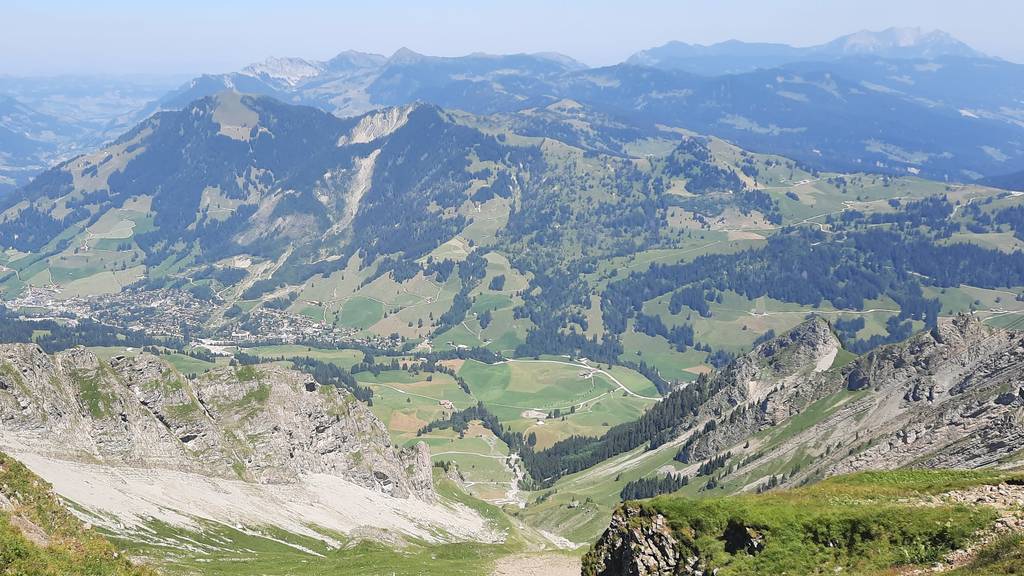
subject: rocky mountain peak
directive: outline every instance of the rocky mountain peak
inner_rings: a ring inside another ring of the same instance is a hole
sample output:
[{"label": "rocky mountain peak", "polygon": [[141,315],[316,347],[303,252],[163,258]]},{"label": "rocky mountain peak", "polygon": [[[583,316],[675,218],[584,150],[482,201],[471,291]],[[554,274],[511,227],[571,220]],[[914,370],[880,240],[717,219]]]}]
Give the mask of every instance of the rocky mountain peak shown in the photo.
[{"label": "rocky mountain peak", "polygon": [[816,370],[818,361],[830,356],[834,358],[839,342],[827,320],[819,316],[813,316],[789,331],[758,346],[753,350],[753,354],[761,358],[777,358],[784,354],[787,358],[790,367],[804,366],[814,363]]},{"label": "rocky mountain peak", "polygon": [[781,384],[818,372],[826,370],[831,366],[842,345],[826,320],[817,316],[813,316],[792,329],[757,346],[750,352],[738,358],[721,376],[732,381],[741,392],[746,400],[753,401],[762,399]]},{"label": "rocky mountain peak", "polygon": [[295,57],[270,57],[262,62],[249,65],[242,70],[241,74],[279,81],[290,86],[295,86],[306,80],[317,76],[323,72],[325,66],[321,63]]},{"label": "rocky mountain peak", "polygon": [[[993,328],[972,315],[965,314],[940,319],[936,327],[922,332],[901,343],[881,347],[839,368],[834,363],[839,344],[826,321],[816,318],[753,349],[709,382],[715,391],[690,422],[679,428],[681,447],[676,459],[691,467],[678,472],[691,475],[700,462],[729,453],[735,466],[726,473],[731,478],[745,478],[739,490],[778,485],[795,486],[812,479],[861,470],[886,470],[912,465],[942,468],[974,468],[995,465],[1012,458],[1024,439],[1024,389],[1018,377],[1024,364],[1024,334]],[[806,454],[807,462],[770,477],[761,475],[767,462],[788,462],[794,453]]]},{"label": "rocky mountain peak", "polygon": [[952,341],[965,341],[976,340],[992,334],[993,330],[985,325],[982,321],[973,315],[961,313],[951,318],[945,318],[940,320],[935,330],[931,332],[932,336],[941,342]]},{"label": "rocky mountain peak", "polygon": [[540,58],[558,63],[567,70],[583,70],[588,68],[587,65],[567,55],[556,52],[541,52],[533,54],[534,57]]},{"label": "rocky mountain peak", "polygon": [[878,31],[864,30],[843,36],[819,48],[823,52],[852,56],[867,55],[894,58],[933,58],[943,56],[984,57],[984,55],[944,31],[938,30],[930,31],[915,27],[893,27]]},{"label": "rocky mountain peak", "polygon": [[694,423],[704,425],[710,420],[730,422],[728,426],[713,426],[691,434],[684,446],[685,460],[694,462],[712,457],[753,434],[781,423],[799,412],[816,397],[835,386],[830,370],[841,348],[841,344],[827,320],[817,316],[812,316],[794,328],[757,346],[714,377],[712,383],[717,392],[701,407]]},{"label": "rocky mountain peak", "polygon": [[362,68],[371,69],[378,68],[384,65],[387,61],[387,57],[378,54],[368,53],[352,50],[346,50],[341,52],[325,63],[327,69],[336,71]]},{"label": "rocky mountain peak", "polygon": [[[933,398],[938,391],[945,392],[955,383],[956,375],[964,368],[1006,347],[1006,333],[996,331],[971,315],[960,314],[955,317],[940,319],[938,325],[928,331],[920,333],[902,344],[885,347],[871,352],[853,364],[847,374],[846,380],[849,390],[861,390],[871,386],[880,389],[898,383],[902,386],[909,380],[918,381],[924,376],[928,382],[929,397]],[[920,392],[912,392],[909,396],[916,397]]]},{"label": "rocky mountain peak", "polygon": [[427,58],[427,57],[406,47],[401,47],[386,61],[390,65],[396,65],[400,66],[416,64]]}]

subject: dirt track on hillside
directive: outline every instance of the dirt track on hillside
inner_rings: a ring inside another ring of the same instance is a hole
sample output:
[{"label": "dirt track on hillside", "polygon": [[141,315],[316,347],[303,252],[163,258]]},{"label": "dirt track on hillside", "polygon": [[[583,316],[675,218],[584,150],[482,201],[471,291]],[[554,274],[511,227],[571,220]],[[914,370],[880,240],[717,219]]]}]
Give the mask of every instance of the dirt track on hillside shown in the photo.
[{"label": "dirt track on hillside", "polygon": [[581,569],[580,559],[571,557],[563,554],[552,553],[548,554],[529,554],[510,556],[499,559],[491,576],[579,576]]}]

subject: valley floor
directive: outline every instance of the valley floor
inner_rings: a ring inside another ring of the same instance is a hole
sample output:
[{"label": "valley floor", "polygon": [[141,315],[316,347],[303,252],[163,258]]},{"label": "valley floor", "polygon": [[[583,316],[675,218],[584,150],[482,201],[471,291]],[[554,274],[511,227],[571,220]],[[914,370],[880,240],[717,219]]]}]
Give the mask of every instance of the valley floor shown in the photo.
[{"label": "valley floor", "polygon": [[560,554],[547,554],[535,555],[526,554],[505,557],[498,560],[491,576],[576,576],[580,574],[581,566],[580,559]]}]

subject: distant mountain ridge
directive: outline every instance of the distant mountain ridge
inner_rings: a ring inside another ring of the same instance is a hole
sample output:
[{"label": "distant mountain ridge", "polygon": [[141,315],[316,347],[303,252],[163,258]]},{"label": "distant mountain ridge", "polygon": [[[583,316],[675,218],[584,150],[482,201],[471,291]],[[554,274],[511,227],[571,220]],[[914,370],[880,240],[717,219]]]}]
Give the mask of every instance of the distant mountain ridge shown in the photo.
[{"label": "distant mountain ridge", "polygon": [[1015,173],[991,177],[984,180],[984,184],[988,185],[1017,191],[1024,191],[1024,171],[1016,172]]},{"label": "distant mountain ridge", "polygon": [[832,60],[841,58],[870,56],[891,59],[931,59],[943,57],[986,58],[989,57],[943,31],[926,31],[919,28],[893,28],[877,31],[865,30],[843,36],[823,44],[805,47],[798,47],[777,43],[750,43],[737,40],[730,40],[710,45],[691,44],[674,40],[661,46],[634,53],[625,62],[629,64],[681,70],[702,74],[744,73],[760,68],[770,68],[801,61]]},{"label": "distant mountain ridge", "polygon": [[180,81],[180,77],[142,76],[110,77],[102,76],[12,77],[0,75],[0,195],[27,183],[32,177],[58,162],[115,138],[137,122],[136,112]]},{"label": "distant mountain ridge", "polygon": [[[289,103],[313,106],[343,117],[363,114],[374,109],[425,102],[478,115],[505,114],[548,106],[567,98],[602,114],[629,119],[633,123],[670,126],[723,137],[751,150],[785,155],[817,169],[921,174],[932,178],[962,181],[1024,169],[1024,121],[1017,103],[1024,95],[1024,67],[985,56],[944,32],[894,28],[878,32],[858,32],[812,48],[733,41],[707,46],[674,43],[638,53],[622,64],[594,69],[559,54],[488,55],[476,53],[458,57],[425,56],[403,47],[389,57],[350,51],[325,61],[275,57],[233,73],[200,76],[152,105],[145,114],[162,109],[180,109],[195,100],[227,89],[272,97]],[[987,90],[972,89],[980,82]]]},{"label": "distant mountain ridge", "polygon": [[941,30],[926,31],[920,28],[903,28],[891,27],[881,31],[873,31],[865,30],[843,36],[817,48],[821,53],[840,56],[859,55],[870,55],[897,58],[926,59],[947,56],[953,56],[975,58],[984,58],[988,56]]},{"label": "distant mountain ridge", "polygon": [[582,69],[586,66],[565,55],[552,53],[497,55],[475,53],[459,57],[426,56],[403,47],[390,56],[347,50],[324,62],[291,57],[281,58],[272,57],[232,73],[203,75],[175,90],[142,112],[146,115],[160,109],[175,109],[196,99],[226,89],[249,93],[273,96],[284,101],[316,106],[342,116],[360,115],[382,105],[404,104],[414,99],[430,100],[429,93],[437,87],[451,90],[452,84],[465,85],[499,76],[545,77]]},{"label": "distant mountain ridge", "polygon": [[17,185],[25,183],[30,175],[45,167],[52,156],[58,152],[60,138],[72,138],[78,135],[79,131],[53,116],[42,113],[9,96],[0,93],[0,193]]},{"label": "distant mountain ridge", "polygon": [[[390,56],[348,50],[326,60],[276,56],[229,73],[200,75],[144,105],[139,101],[151,86],[120,98],[121,106],[92,111],[93,91],[83,91],[84,102],[62,108],[25,92],[19,83],[0,78],[0,92],[9,92],[22,104],[46,113],[55,109],[80,120],[69,124],[62,114],[62,130],[46,130],[45,123],[29,132],[10,127],[10,118],[0,113],[0,194],[21,185],[48,165],[113,138],[159,110],[181,110],[194,101],[227,90],[272,97],[286,103],[312,106],[342,117],[358,116],[379,108],[425,102],[478,115],[504,114],[548,106],[567,98],[600,113],[650,125],[664,125],[723,137],[754,151],[783,154],[817,169],[917,173],[940,180],[969,181],[1024,169],[1024,117],[1018,104],[1024,97],[1024,66],[986,56],[945,33],[893,27],[879,32],[859,32],[810,48],[732,40],[710,46],[673,43],[639,52],[622,64],[593,69],[565,55],[549,53],[498,55],[476,53],[454,57],[427,56],[403,47]],[[47,140],[26,138],[26,134],[48,134]],[[54,89],[69,91],[68,83],[56,82]]]},{"label": "distant mountain ridge", "polygon": [[[4,220],[4,241],[35,252],[71,228],[89,225],[91,209],[80,208],[54,219],[54,203],[95,203],[96,215],[146,196],[154,228],[134,236],[152,263],[177,254],[184,245],[203,245],[214,260],[244,252],[289,257],[278,273],[307,275],[344,267],[355,251],[372,260],[376,255],[401,252],[418,258],[453,236],[467,224],[467,215],[437,213],[458,210],[467,198],[464,189],[474,181],[487,182],[492,172],[466,173],[467,155],[494,163],[495,172],[510,164],[536,163],[536,150],[499,144],[494,137],[457,122],[452,115],[435,106],[423,104],[381,110],[360,117],[343,119],[314,108],[284,104],[270,97],[225,92],[195,101],[183,110],[157,113],[104,149],[61,164],[2,201],[12,204],[24,199],[33,205]],[[506,183],[499,193],[507,198],[511,193]]]}]

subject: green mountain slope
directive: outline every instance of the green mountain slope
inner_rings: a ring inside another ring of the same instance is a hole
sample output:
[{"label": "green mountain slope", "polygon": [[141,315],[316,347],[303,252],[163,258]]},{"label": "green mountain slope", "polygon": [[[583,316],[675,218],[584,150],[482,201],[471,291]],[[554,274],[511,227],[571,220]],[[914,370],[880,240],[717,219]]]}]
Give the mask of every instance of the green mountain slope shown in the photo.
[{"label": "green mountain slope", "polygon": [[[349,120],[268,99],[226,93],[153,117],[103,151],[62,164],[8,199],[0,223],[0,241],[6,248],[0,282],[9,301],[30,287],[59,286],[56,300],[113,293],[141,279],[136,290],[187,290],[209,309],[190,332],[221,336],[262,323],[249,312],[280,309],[337,330],[327,341],[347,332],[394,345],[431,341],[431,347],[486,347],[506,355],[576,354],[607,362],[646,366],[666,381],[689,380],[764,336],[793,327],[811,310],[831,315],[857,351],[902,338],[939,316],[973,308],[998,308],[999,291],[1019,290],[1016,231],[1018,198],[995,189],[865,174],[821,174],[782,157],[753,154],[723,141],[615,118],[569,100],[519,113],[480,117],[423,106],[390,109]],[[940,271],[928,263],[959,260],[979,263]],[[723,279],[721,270],[749,269],[751,273]],[[896,238],[909,249],[887,254]],[[794,274],[812,281],[797,290]],[[851,282],[830,283],[835,273]],[[873,267],[878,258],[893,266]]]},{"label": "green mountain slope", "polygon": [[[395,375],[362,380],[384,398],[395,387],[415,394],[375,407],[403,441],[440,415],[440,399],[460,409],[481,402],[519,433],[536,435],[542,448],[574,435],[593,436],[640,415],[659,395],[798,325],[810,313],[829,319],[846,349],[859,353],[899,340],[960,312],[976,312],[993,324],[1009,325],[1024,308],[1014,297],[1024,290],[1019,196],[990,187],[951,185],[910,177],[815,172],[783,157],[751,153],[722,140],[615,117],[571,101],[486,118],[424,105],[394,108],[347,120],[262,97],[224,93],[151,118],[107,148],[51,170],[9,199],[0,219],[0,287],[11,307],[97,320],[119,335],[83,340],[94,345],[208,345],[271,359],[309,355],[338,360],[341,370],[352,370],[363,350],[394,357]],[[435,378],[429,390],[412,391],[413,365],[429,352],[433,361],[474,358]],[[565,374],[527,369],[489,364],[502,357],[526,360],[568,355]],[[61,342],[84,342],[60,330],[61,321],[28,334]],[[588,401],[618,388],[612,377],[633,393],[591,409]],[[580,411],[541,426],[535,417],[574,407]],[[193,370],[211,368],[212,362],[181,359]],[[591,374],[582,357],[607,371]]]},{"label": "green mountain slope", "polygon": [[17,461],[0,452],[0,572],[7,574],[43,575],[144,576],[155,574],[146,568],[135,566],[109,542],[90,528],[86,527],[66,509],[61,501],[51,492],[49,486]]}]

